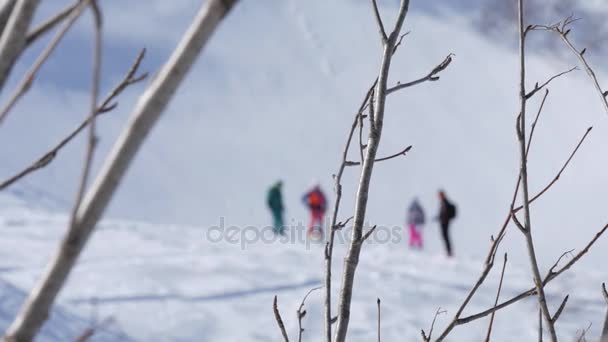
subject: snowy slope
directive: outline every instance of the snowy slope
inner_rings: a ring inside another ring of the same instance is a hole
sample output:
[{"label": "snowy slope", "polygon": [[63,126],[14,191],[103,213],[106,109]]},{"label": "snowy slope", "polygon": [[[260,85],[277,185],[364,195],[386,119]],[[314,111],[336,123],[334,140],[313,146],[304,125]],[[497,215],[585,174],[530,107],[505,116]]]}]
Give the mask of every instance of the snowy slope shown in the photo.
[{"label": "snowy slope", "polygon": [[[106,221],[102,224],[59,299],[60,306],[87,317],[91,312],[94,301],[99,319],[111,318],[132,338],[142,341],[277,341],[280,337],[271,310],[272,297],[277,294],[280,309],[291,335],[297,332],[296,310],[306,291],[320,284],[322,276],[322,246],[268,240],[245,244],[210,241],[205,228],[169,225],[154,225],[131,222]],[[437,308],[448,311],[439,317],[436,330],[444,327],[482,268],[480,260],[465,257],[453,260],[427,252],[410,252],[398,233],[389,240],[380,235],[365,247],[357,276],[349,341],[367,341],[375,339],[376,297],[382,300],[382,329],[383,341],[418,340],[421,327],[427,329]],[[22,247],[0,257],[0,285],[7,281],[21,288],[31,288],[63,230],[66,218],[25,209],[2,209],[0,225],[0,250],[7,251],[16,246]],[[570,340],[593,323],[587,336],[593,338],[598,335],[605,308],[598,286],[605,275],[602,271],[579,270],[575,273],[571,272],[547,288],[552,307],[568,292],[571,297],[557,327],[563,340]],[[529,299],[497,313],[493,341],[532,341],[536,335],[536,302]],[[321,340],[322,295],[318,290],[310,296],[306,306],[308,313],[304,320],[306,342]],[[524,266],[509,262],[501,299],[505,299],[529,288],[531,283]],[[498,265],[464,314],[468,314],[487,308],[493,303],[499,269]],[[487,318],[454,330],[450,341],[478,341],[485,336]],[[74,324],[72,316],[53,314],[53,325]],[[2,285],[1,313],[7,308],[6,285]],[[51,332],[66,331],[57,328],[42,336],[50,340],[66,340],[52,337]],[[9,296],[8,301],[20,301],[20,296]],[[339,243],[337,252],[342,253],[345,247]],[[341,262],[336,262],[335,275],[339,271]],[[0,324],[10,317],[1,315]]]},{"label": "snowy slope", "polygon": [[[350,119],[379,64],[380,52],[375,26],[367,1],[243,1],[225,22],[146,145],[113,202],[108,216],[159,222],[170,222],[212,226],[222,217],[235,225],[262,225],[269,221],[263,200],[267,186],[279,178],[285,179],[288,216],[296,222],[307,219],[299,198],[313,178],[320,179],[328,193]],[[391,82],[410,80],[424,74],[452,51],[457,58],[438,83],[426,84],[391,97],[380,154],[391,154],[412,143],[414,147],[409,156],[375,168],[368,221],[389,226],[402,225],[405,208],[413,196],[419,196],[429,212],[436,210],[435,190],[444,187],[460,207],[455,241],[472,255],[483,255],[485,243],[504,216],[518,167],[513,125],[516,108],[516,55],[504,45],[490,42],[471,27],[469,17],[452,14],[434,14],[415,1],[405,29],[412,30],[395,61]],[[583,72],[555,82],[530,155],[531,188],[536,192],[552,178],[588,125],[596,128],[556,187],[535,207],[534,220],[540,235],[553,235],[554,241],[543,240],[539,249],[548,262],[582,241],[605,223],[603,199],[608,180],[604,168],[608,164],[606,118]],[[81,120],[86,103],[86,72],[70,71],[67,80],[55,76],[87,56],[88,31],[84,21],[41,75],[40,83],[9,118],[0,137],[1,177],[7,176],[40,155]],[[170,51],[171,44],[181,33],[197,1],[181,2],[170,10],[163,1],[154,1],[133,24],[124,18],[124,6],[110,2],[106,6],[108,27],[105,88],[112,86],[144,43],[150,48],[145,68],[153,72]],[[72,200],[82,158],[82,141],[76,141],[49,167],[26,180],[21,193],[32,206],[42,196],[60,208],[67,208]],[[121,99],[119,109],[100,120],[102,136],[97,158],[100,163],[131,107],[137,91],[132,89]],[[549,60],[532,56],[529,61],[530,84],[573,66],[574,60]],[[357,171],[352,168],[345,177],[345,217],[351,207]],[[164,19],[168,24],[156,40],[140,29]],[[388,19],[394,14],[396,2],[387,0],[382,11]]]},{"label": "snowy slope", "polygon": [[[85,317],[90,313],[89,298],[99,296],[101,316],[115,316],[130,336],[140,339],[196,339],[199,335],[218,340],[239,333],[237,340],[277,340],[271,314],[258,314],[277,292],[286,315],[292,315],[303,294],[320,279],[321,249],[302,250],[301,246],[259,244],[243,252],[236,246],[212,245],[204,239],[205,230],[223,220],[229,225],[262,227],[270,221],[263,202],[266,187],[278,178],[284,178],[288,216],[294,225],[307,219],[299,198],[314,177],[320,179],[328,193],[352,114],[377,70],[381,52],[368,1],[342,0],[242,1],[219,31],[145,147],[113,202],[108,217],[174,224],[154,225],[111,220],[103,224],[60,302]],[[453,311],[480,267],[480,258],[505,215],[517,174],[517,153],[514,126],[517,93],[516,54],[505,45],[480,36],[467,16],[414,1],[405,29],[411,31],[395,60],[391,82],[407,81],[425,74],[450,52],[456,59],[440,80],[390,97],[380,155],[393,153],[412,143],[410,155],[375,167],[369,206],[368,222],[388,227],[403,226],[405,206],[417,195],[431,215],[436,209],[435,191],[441,187],[457,202],[459,215],[453,229],[457,261],[443,261],[436,226],[427,227],[427,249],[422,255],[408,254],[402,244],[376,246],[364,252],[355,304],[360,307],[352,333],[369,341],[377,296],[384,300],[386,336],[418,336],[419,328],[427,327],[437,306]],[[588,126],[595,126],[588,140],[555,187],[533,207],[533,220],[542,270],[546,270],[564,251],[582,246],[606,221],[608,120],[584,74],[580,72],[554,84],[530,154],[531,187],[534,193],[550,181]],[[86,100],[89,23],[83,21],[45,68],[38,84],[3,125],[0,137],[0,178],[8,176],[36,158],[82,120]],[[20,267],[3,273],[0,277],[26,292],[33,284],[64,227],[62,215],[34,214],[39,206],[66,211],[72,199],[82,157],[82,141],[76,141],[49,166],[10,191],[14,195],[2,206],[19,208],[15,214],[5,213],[1,245],[2,267]],[[108,2],[104,89],[110,89],[143,44],[150,49],[144,67],[153,74],[168,55],[199,1],[146,0],[146,6],[124,6],[123,2]],[[560,328],[569,337],[593,320],[592,332],[597,333],[602,305],[597,286],[607,278],[604,264],[608,243],[603,238],[568,279],[550,287],[551,306],[559,305],[558,294],[571,293],[573,297]],[[529,337],[534,335],[535,305],[529,301],[498,316],[496,334],[505,340],[511,336]],[[141,85],[122,96],[119,109],[100,119],[101,142],[97,157],[98,166],[131,109]],[[510,230],[503,245],[513,263],[508,294],[529,286],[523,241],[517,230]],[[575,61],[534,56],[528,61],[530,84],[573,66]],[[343,217],[350,217],[358,168],[346,171]],[[480,326],[472,331],[456,330],[460,340],[475,339],[486,330]],[[495,286],[488,287],[474,307],[487,307],[492,300]],[[524,315],[531,320],[515,332],[504,322]],[[394,14],[396,1],[384,1],[382,12],[388,19]],[[319,321],[309,314],[311,334],[318,333]],[[46,15],[63,2],[44,2]],[[311,297],[311,310],[320,310],[319,296]],[[246,328],[234,332],[233,321],[241,322]],[[504,35],[502,41],[514,41],[514,36]]]}]

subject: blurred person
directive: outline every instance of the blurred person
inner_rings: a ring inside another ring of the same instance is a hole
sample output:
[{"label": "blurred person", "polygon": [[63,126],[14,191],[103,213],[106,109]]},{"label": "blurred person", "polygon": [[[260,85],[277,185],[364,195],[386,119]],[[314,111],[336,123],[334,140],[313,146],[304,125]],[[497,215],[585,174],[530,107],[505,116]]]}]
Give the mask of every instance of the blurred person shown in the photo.
[{"label": "blurred person", "polygon": [[284,219],[283,217],[284,209],[282,193],[282,187],[283,183],[282,180],[278,180],[268,191],[267,196],[267,204],[271,212],[273,219],[273,231],[277,234],[284,235]]},{"label": "blurred person", "polygon": [[408,209],[407,214],[407,223],[409,227],[409,237],[410,235],[409,244],[410,248],[423,248],[422,228],[425,223],[425,215],[424,211],[417,198],[415,198],[412,202]]},{"label": "blurred person", "polygon": [[448,257],[452,257],[453,253],[452,245],[449,233],[449,227],[451,222],[456,216],[456,206],[452,202],[448,200],[446,195],[444,191],[440,190],[438,194],[440,202],[440,208],[438,218],[440,225],[442,236],[445,246]]},{"label": "blurred person", "polygon": [[323,221],[326,210],[326,198],[318,183],[319,182],[314,182],[311,190],[304,195],[302,199],[305,205],[309,208],[311,215],[310,221],[307,232],[310,237],[316,238],[322,236],[323,232]]}]

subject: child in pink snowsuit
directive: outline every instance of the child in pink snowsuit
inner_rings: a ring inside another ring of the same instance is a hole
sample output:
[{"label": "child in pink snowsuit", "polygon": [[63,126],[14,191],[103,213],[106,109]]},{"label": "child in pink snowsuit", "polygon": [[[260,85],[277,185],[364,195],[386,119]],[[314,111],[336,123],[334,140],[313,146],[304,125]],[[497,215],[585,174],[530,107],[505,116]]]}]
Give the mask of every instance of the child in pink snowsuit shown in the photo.
[{"label": "child in pink snowsuit", "polygon": [[423,243],[421,229],[425,222],[425,217],[424,212],[417,199],[414,199],[408,210],[407,217],[407,221],[409,228],[410,237],[409,242],[409,246],[412,248],[423,248]]}]

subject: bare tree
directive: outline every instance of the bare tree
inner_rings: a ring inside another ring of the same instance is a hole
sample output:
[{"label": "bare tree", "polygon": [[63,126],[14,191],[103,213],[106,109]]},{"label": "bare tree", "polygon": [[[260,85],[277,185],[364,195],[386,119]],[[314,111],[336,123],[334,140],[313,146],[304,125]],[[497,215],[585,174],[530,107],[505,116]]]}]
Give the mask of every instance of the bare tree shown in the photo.
[{"label": "bare tree", "polygon": [[[71,271],[97,223],[103,214],[129,166],[144,140],[157,121],[202,50],[208,40],[219,24],[237,1],[233,0],[211,0],[203,3],[192,23],[170,58],[140,98],[127,125],[118,139],[94,183],[82,198],[82,202],[77,201],[68,231],[44,274],[36,285],[5,335],[7,341],[31,341],[45,321],[58,293],[64,285]],[[91,128],[87,157],[88,161],[94,145],[94,132]],[[86,165],[80,188],[86,186]],[[95,115],[96,103],[92,102],[91,121]]]},{"label": "bare tree", "polygon": [[[445,69],[451,63],[451,56],[449,56],[426,76],[419,80],[398,85],[392,88],[387,87],[389,71],[393,55],[400,42],[400,33],[409,8],[409,0],[401,0],[396,21],[393,28],[388,35],[382,20],[376,1],[372,0],[374,16],[377,23],[383,48],[383,57],[378,77],[368,92],[360,111],[355,119],[350,132],[346,148],[343,155],[347,154],[348,148],[358,122],[363,122],[361,115],[368,101],[369,113],[367,118],[369,122],[369,131],[367,143],[364,145],[360,143],[360,149],[366,149],[361,161],[362,168],[357,192],[351,242],[344,260],[344,268],[342,276],[342,282],[338,305],[337,324],[334,341],[339,342],[345,341],[350,319],[350,309],[355,275],[362,246],[365,240],[372,234],[374,227],[364,234],[363,230],[366,212],[369,188],[374,164],[378,160],[376,157],[381,138],[384,118],[386,98],[390,92],[406,88],[427,81],[434,81],[438,79],[437,74]],[[328,342],[331,338],[331,321],[330,296],[331,260],[329,256],[333,247],[333,239],[330,235],[330,241],[326,248],[326,287],[325,338]],[[331,229],[340,228],[334,226],[339,206],[339,200],[335,205]],[[409,148],[393,156],[403,155]],[[340,185],[335,186],[339,196]],[[341,166],[339,176],[344,169]],[[343,164],[347,163],[344,158]]]}]

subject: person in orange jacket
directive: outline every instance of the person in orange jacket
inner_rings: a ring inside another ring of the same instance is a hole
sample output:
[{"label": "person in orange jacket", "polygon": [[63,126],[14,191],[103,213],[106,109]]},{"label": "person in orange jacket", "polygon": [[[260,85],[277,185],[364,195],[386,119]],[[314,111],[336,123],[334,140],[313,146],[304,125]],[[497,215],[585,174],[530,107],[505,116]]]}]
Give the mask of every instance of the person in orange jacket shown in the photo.
[{"label": "person in orange jacket", "polygon": [[323,192],[320,187],[317,183],[311,190],[304,195],[302,199],[304,203],[309,209],[311,213],[311,217],[310,222],[308,228],[308,235],[313,235],[317,233],[322,236],[323,230],[323,221],[326,210],[326,198]]}]

